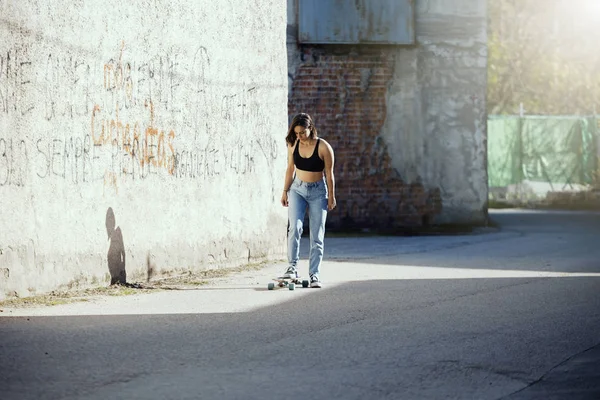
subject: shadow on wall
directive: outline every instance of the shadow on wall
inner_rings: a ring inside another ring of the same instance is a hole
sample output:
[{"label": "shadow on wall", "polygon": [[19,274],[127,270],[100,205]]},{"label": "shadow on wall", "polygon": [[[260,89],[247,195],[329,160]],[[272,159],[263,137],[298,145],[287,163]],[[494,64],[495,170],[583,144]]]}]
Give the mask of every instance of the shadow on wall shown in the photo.
[{"label": "shadow on wall", "polygon": [[116,227],[115,215],[111,207],[109,207],[106,214],[106,226],[108,238],[110,244],[107,255],[109,272],[111,277],[111,285],[119,283],[124,284],[126,283],[125,252],[122,233],[120,227]]}]

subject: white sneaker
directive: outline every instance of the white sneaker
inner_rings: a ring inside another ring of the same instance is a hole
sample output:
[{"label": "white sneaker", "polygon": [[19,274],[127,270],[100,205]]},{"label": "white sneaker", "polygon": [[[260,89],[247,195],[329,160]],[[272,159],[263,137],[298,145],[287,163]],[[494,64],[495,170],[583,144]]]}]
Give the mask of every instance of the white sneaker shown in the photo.
[{"label": "white sneaker", "polygon": [[317,275],[311,275],[310,278],[310,287],[313,288],[320,288],[322,287],[318,277]]},{"label": "white sneaker", "polygon": [[293,279],[297,279],[298,277],[297,271],[295,267],[291,266],[289,266],[285,273],[281,276],[284,278]]}]

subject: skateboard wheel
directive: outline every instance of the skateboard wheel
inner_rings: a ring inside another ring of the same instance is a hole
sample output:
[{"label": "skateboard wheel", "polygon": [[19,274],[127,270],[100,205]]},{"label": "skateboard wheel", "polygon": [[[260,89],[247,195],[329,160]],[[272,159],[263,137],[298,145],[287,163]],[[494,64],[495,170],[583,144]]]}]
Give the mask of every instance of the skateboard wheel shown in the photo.
[{"label": "skateboard wheel", "polygon": [[288,290],[293,290],[295,289],[295,285],[294,283],[290,283],[288,287],[290,289]]},{"label": "skateboard wheel", "polygon": [[302,283],[302,287],[304,288],[308,288],[309,286],[309,281],[307,280],[303,280]]},{"label": "skateboard wheel", "polygon": [[269,283],[268,286],[268,290],[273,290],[275,286],[275,284],[273,283]]}]

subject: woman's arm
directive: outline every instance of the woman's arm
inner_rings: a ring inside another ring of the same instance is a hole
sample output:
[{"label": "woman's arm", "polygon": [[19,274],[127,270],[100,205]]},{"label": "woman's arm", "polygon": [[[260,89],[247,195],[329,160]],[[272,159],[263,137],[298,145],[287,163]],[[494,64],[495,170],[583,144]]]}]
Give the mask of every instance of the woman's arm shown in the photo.
[{"label": "woman's arm", "polygon": [[325,171],[326,179],[328,190],[328,209],[333,210],[336,206],[335,188],[334,167],[335,161],[334,152],[331,146],[325,140],[321,139],[321,141],[325,146],[320,147],[320,151],[319,151],[322,155],[325,165]]},{"label": "woman's arm", "polygon": [[284,181],[283,192],[281,202],[284,207],[288,207],[288,198],[287,194],[290,188],[293,181],[295,171],[295,167],[293,159],[293,146],[288,144],[287,155],[287,164]]}]

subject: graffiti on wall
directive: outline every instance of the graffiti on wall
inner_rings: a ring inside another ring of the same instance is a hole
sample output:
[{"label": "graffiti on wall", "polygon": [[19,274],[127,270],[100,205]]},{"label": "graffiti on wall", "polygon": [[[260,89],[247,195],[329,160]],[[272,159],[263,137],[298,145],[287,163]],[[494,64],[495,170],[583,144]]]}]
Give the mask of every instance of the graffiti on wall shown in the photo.
[{"label": "graffiti on wall", "polygon": [[33,110],[33,105],[26,102],[20,101],[21,95],[32,85],[31,76],[31,70],[32,64],[27,53],[26,48],[15,47],[0,53],[0,114],[16,113],[23,116],[27,114]]},{"label": "graffiti on wall", "polygon": [[[19,139],[0,130],[0,186],[26,187],[31,179],[62,179],[75,184],[101,182],[117,191],[119,184],[158,175],[172,179],[209,179],[227,173],[243,175],[255,172],[257,162],[271,164],[277,157],[277,143],[273,140],[252,138],[251,128],[256,136],[270,128],[264,105],[264,93],[261,88],[230,85],[221,89],[211,81],[211,58],[207,49],[201,46],[189,58],[182,49],[171,48],[146,60],[132,60],[127,55],[127,46],[122,41],[116,56],[98,64],[70,55],[48,54],[38,61],[31,60],[26,50],[17,49],[6,50],[0,57],[0,123],[4,117],[7,124],[32,112],[47,122],[33,131],[20,132]],[[38,82],[32,74],[32,66],[44,71]],[[30,86],[38,84],[43,96],[34,96]]]},{"label": "graffiti on wall", "polygon": [[20,187],[25,186],[27,172],[26,168],[29,158],[27,146],[26,142],[22,139],[4,138],[0,137],[0,186],[15,186]]}]

